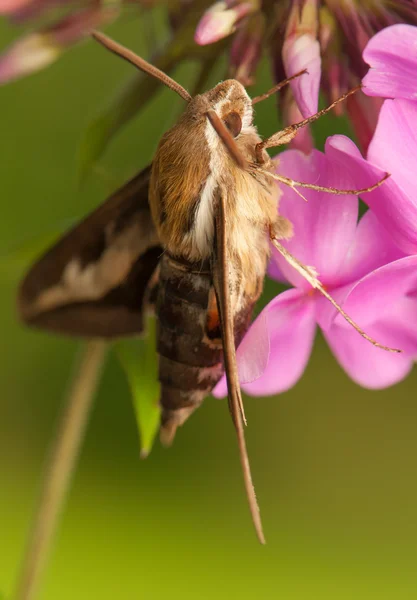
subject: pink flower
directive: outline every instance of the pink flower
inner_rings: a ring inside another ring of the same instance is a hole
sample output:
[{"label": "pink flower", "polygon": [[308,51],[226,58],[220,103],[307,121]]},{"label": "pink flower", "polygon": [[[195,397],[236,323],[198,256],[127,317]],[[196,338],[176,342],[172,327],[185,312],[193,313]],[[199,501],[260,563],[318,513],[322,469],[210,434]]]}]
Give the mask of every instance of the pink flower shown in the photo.
[{"label": "pink flower", "polygon": [[375,133],[370,144],[367,155],[367,162],[356,154],[346,156],[350,169],[366,170],[370,163],[381,172],[387,171],[391,173],[390,179],[382,186],[369,194],[364,195],[363,199],[375,213],[386,230],[389,231],[395,242],[405,253],[417,254],[417,190],[416,176],[417,152],[417,27],[402,25],[395,25],[383,30],[372,38],[364,51],[364,59],[370,64],[371,68],[363,81],[365,93],[372,96],[371,100],[377,100],[373,96],[379,95],[392,98],[384,101],[379,117]]},{"label": "pink flower", "polygon": [[[265,307],[253,324],[237,351],[239,373],[243,389],[254,396],[283,392],[293,386],[301,376],[309,359],[317,326],[321,329],[334,355],[347,374],[360,385],[375,389],[387,387],[403,379],[409,372],[417,355],[417,256],[407,256],[395,246],[386,230],[381,226],[372,211],[368,211],[358,224],[358,199],[353,196],[336,196],[303,189],[308,202],[304,203],[290,188],[284,188],[280,204],[280,213],[290,219],[294,226],[294,237],[283,245],[300,260],[317,269],[321,282],[345,310],[365,331],[379,342],[403,350],[401,354],[390,353],[375,347],[359,335],[337,312],[332,305],[315,290],[278,254],[274,253],[269,275],[274,279],[290,282],[294,287],[280,294]],[[375,183],[375,167],[362,165],[358,177],[357,166],[345,158],[361,154],[352,142],[343,136],[335,136],[327,140],[324,154],[315,149],[309,157],[296,150],[288,150],[280,155],[278,171],[297,180],[345,189]],[[226,384],[223,377],[215,389],[215,396],[225,396]]]}]

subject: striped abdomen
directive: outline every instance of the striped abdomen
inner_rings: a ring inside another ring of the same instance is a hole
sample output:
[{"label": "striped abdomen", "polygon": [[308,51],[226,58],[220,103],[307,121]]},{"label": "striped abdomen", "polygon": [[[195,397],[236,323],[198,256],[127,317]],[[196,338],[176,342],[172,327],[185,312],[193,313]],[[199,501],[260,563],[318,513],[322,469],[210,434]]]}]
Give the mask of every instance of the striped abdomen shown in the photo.
[{"label": "striped abdomen", "polygon": [[[165,253],[161,260],[156,312],[158,321],[157,348],[159,355],[159,380],[161,384],[160,404],[162,409],[161,422],[161,438],[164,443],[170,443],[174,437],[177,426],[182,425],[189,416],[212,390],[223,374],[223,352],[219,328],[213,327],[216,316],[211,311],[208,319],[208,306],[213,293],[212,280],[209,268],[203,270],[197,265],[175,260]],[[240,342],[250,323],[254,302],[250,302],[243,313],[235,319],[236,345]]]}]

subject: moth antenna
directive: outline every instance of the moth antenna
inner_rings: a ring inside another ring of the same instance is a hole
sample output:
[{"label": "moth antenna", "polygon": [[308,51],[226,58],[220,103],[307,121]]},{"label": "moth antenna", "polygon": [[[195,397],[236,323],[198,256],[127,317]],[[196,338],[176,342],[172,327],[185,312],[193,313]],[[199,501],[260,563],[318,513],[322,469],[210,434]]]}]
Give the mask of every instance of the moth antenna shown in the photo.
[{"label": "moth antenna", "polygon": [[246,161],[239,149],[234,139],[227,128],[218,116],[216,112],[211,108],[206,114],[208,119],[231,156],[235,160],[236,164],[242,168],[246,168],[248,166]]},{"label": "moth antenna", "polygon": [[376,183],[366,188],[358,189],[345,189],[343,190],[338,188],[318,186],[314,184],[299,182],[281,175],[272,173],[263,169],[258,169],[259,172],[270,176],[274,179],[290,187],[307,202],[307,200],[295,187],[300,187],[333,194],[338,195],[359,195],[363,193],[370,192],[374,190],[384,183],[391,175],[387,173]]},{"label": "moth antenna", "polygon": [[297,123],[291,125],[276,133],[255,146],[257,160],[259,164],[265,162],[262,154],[264,149],[268,148],[275,147],[289,143],[296,135],[299,129],[315,121],[333,109],[338,104],[346,100],[350,96],[354,94],[362,88],[361,83],[341,96],[333,102],[330,105],[307,118]]},{"label": "moth antenna", "polygon": [[331,303],[342,316],[360,335],[374,346],[393,353],[401,353],[401,350],[385,346],[381,344],[369,336],[360,328],[334,299],[325,289],[319,280],[318,275],[314,268],[304,265],[283,246],[282,246],[271,230],[270,236],[272,244],[290,265],[307,281],[308,281],[313,288],[318,290],[324,297],[328,299]]},{"label": "moth antenna", "polygon": [[293,80],[299,77],[304,74],[308,73],[308,69],[305,69],[278,83],[265,93],[256,97],[252,98],[252,106],[268,98],[277,92],[288,84]]},{"label": "moth antenna", "polygon": [[97,41],[106,48],[113,53],[127,61],[142,71],[161,81],[166,86],[177,93],[181,98],[188,102],[192,99],[192,97],[187,90],[161,70],[156,67],[137,55],[132,51],[121,45],[104,34],[94,30],[91,35]]}]

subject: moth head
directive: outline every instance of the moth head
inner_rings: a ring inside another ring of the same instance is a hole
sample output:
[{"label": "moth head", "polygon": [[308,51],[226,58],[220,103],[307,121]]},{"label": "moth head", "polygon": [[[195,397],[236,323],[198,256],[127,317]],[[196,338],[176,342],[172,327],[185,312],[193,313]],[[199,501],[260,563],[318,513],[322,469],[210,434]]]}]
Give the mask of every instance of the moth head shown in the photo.
[{"label": "moth head", "polygon": [[[243,86],[236,80],[225,80],[204,94],[193,97],[177,82],[160,70],[118,43],[99,32],[93,31],[92,36],[101,44],[113,53],[129,62],[139,69],[149,74],[174,91],[188,103],[183,117],[180,121],[180,131],[185,124],[186,133],[198,134],[198,130],[202,125],[206,125],[205,136],[208,143],[210,155],[216,154],[220,159],[225,158],[225,150],[236,164],[243,169],[246,165],[248,156],[244,157],[246,143],[258,141],[256,130],[252,125],[253,113],[252,102]],[[182,139],[183,153],[187,154],[186,150],[187,140]],[[247,140],[236,144],[234,140],[241,140],[245,136]]]},{"label": "moth head", "polygon": [[230,133],[234,138],[238,138],[242,134],[252,131],[253,111],[251,100],[242,84],[235,80],[231,79],[220,83],[203,95],[206,98],[211,109],[215,111]]}]

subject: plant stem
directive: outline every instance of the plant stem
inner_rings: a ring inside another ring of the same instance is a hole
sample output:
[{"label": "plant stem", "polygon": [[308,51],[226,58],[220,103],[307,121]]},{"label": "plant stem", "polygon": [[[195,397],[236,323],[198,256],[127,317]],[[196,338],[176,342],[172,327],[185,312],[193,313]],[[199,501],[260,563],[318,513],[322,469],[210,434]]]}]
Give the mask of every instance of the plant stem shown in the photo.
[{"label": "plant stem", "polygon": [[78,455],[82,444],[87,423],[105,357],[107,345],[104,341],[94,340],[88,342],[77,364],[71,381],[67,400],[54,442],[47,462],[37,508],[18,579],[14,596],[14,600],[33,600],[37,593],[53,541],[59,519],[67,494]]}]

